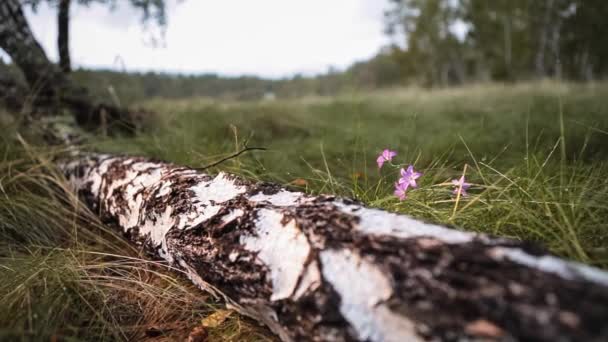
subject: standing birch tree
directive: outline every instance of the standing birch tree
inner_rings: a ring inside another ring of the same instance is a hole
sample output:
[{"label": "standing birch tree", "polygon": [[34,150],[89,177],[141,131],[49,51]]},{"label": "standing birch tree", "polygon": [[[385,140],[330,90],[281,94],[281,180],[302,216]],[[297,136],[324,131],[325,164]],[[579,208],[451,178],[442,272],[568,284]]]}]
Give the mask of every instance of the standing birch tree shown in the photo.
[{"label": "standing birch tree", "polygon": [[[52,109],[48,112],[55,113],[59,108],[66,107],[72,111],[77,121],[82,125],[95,127],[102,122],[114,122],[126,125],[130,131],[134,128],[133,116],[128,110],[100,102],[83,87],[74,82],[67,73],[72,69],[70,58],[69,45],[70,7],[73,2],[69,0],[26,0],[21,2],[17,0],[0,1],[0,48],[8,54],[13,62],[22,72],[31,93],[35,95],[36,105]],[[42,2],[47,2],[58,7],[58,54],[60,58],[59,65],[51,62],[41,45],[34,36],[24,13],[24,7],[29,6],[35,11]],[[161,26],[166,24],[165,5],[164,0],[130,0],[129,4],[142,11],[144,21],[154,18]],[[115,0],[76,0],[75,2],[82,5],[88,5],[94,2],[106,4],[113,8],[117,5]]]}]

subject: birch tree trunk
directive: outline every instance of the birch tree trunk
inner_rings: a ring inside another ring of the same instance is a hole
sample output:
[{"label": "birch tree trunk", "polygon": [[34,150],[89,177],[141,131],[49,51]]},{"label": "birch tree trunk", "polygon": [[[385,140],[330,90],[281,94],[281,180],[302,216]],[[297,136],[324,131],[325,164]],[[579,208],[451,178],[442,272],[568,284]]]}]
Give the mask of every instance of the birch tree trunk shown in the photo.
[{"label": "birch tree trunk", "polygon": [[502,16],[503,35],[504,51],[504,61],[507,80],[513,80],[514,75],[512,65],[512,23],[511,12]]},{"label": "birch tree trunk", "polygon": [[[73,112],[77,122],[84,127],[92,129],[98,128],[104,119],[111,127],[122,131],[133,132],[135,128],[134,115],[128,110],[96,101],[86,89],[77,85],[61,71],[59,67],[50,61],[41,46],[34,37],[18,0],[1,0],[0,5],[0,48],[6,52],[23,73],[30,88],[31,95],[35,95],[36,104],[41,107],[52,108],[43,112],[57,113],[57,107],[67,107]],[[59,21],[60,37],[58,41],[61,55],[63,43],[67,49],[68,16]],[[62,0],[59,7],[68,15],[69,7],[67,0]]]},{"label": "birch tree trunk", "polygon": [[61,74],[56,66],[50,62],[41,46],[34,37],[18,0],[5,0],[0,2],[0,46],[11,58],[14,63],[19,66],[27,82],[33,90],[35,89],[41,97],[50,98],[54,98],[58,96],[58,91],[67,82]]},{"label": "birch tree trunk", "polygon": [[608,339],[608,273],[583,265],[564,261],[528,244],[460,231],[422,222],[405,216],[365,207],[356,201],[330,196],[311,196],[266,183],[251,183],[224,173],[213,177],[188,168],[141,158],[90,155],[59,163],[71,186],[104,221],[115,225],[130,240],[142,246],[150,253],[182,269],[199,288],[225,298],[232,307],[264,323],[285,341],[330,341],[367,340],[371,341],[472,340],[604,341]]},{"label": "birch tree trunk", "polygon": [[61,69],[65,74],[71,72],[71,65],[69,45],[69,32],[70,10],[71,0],[60,0],[58,6],[58,15],[57,19],[58,25],[58,36],[57,41],[58,47],[59,61],[59,65]]},{"label": "birch tree trunk", "polygon": [[535,66],[536,74],[538,78],[543,78],[547,76],[546,68],[545,64],[547,44],[548,44],[552,20],[551,22],[552,14],[553,10],[554,0],[547,0],[542,2],[544,11],[540,25],[539,30],[539,34],[535,59]]}]

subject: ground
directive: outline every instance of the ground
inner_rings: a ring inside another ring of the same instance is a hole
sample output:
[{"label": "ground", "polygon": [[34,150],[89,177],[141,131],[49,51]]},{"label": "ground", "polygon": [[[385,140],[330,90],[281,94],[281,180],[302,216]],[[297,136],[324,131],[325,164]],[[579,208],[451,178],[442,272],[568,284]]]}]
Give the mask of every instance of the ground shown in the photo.
[{"label": "ground", "polygon": [[[244,143],[269,150],[249,152],[209,169],[205,172],[229,171],[251,179],[278,182],[312,193],[331,193],[358,198],[369,205],[473,231],[534,241],[561,256],[608,269],[608,90],[608,84],[575,85],[547,82],[512,85],[482,85],[444,90],[402,88],[337,96],[260,102],[220,102],[209,99],[167,100],[153,99],[141,104],[158,114],[149,118],[136,138],[94,137],[90,148],[102,151],[143,155],[202,168],[241,149]],[[179,276],[146,258],[101,224],[72,197],[60,191],[63,184],[49,171],[49,149],[15,142],[7,135],[1,148],[4,156],[0,166],[0,277],[9,280],[0,284],[0,306],[8,309],[0,314],[0,336],[21,337],[26,340],[42,336],[49,338],[111,339],[144,338],[155,340],[187,335],[194,327],[205,325],[211,340],[262,340],[272,338],[262,327],[235,314],[217,314],[218,303],[201,294]],[[393,195],[393,183],[398,179],[398,169],[386,165],[379,171],[375,159],[385,147],[398,152],[393,162],[413,166],[422,173],[418,185],[402,202]],[[453,196],[451,181],[464,173],[471,186],[467,197]],[[200,323],[208,316],[221,318],[217,324]]]}]

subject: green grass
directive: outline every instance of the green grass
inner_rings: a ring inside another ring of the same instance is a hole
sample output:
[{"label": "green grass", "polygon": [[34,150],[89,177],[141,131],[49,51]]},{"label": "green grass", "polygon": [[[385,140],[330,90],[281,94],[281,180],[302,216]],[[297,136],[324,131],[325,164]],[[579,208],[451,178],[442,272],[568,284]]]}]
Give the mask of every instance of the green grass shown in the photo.
[{"label": "green grass", "polygon": [[[230,103],[201,99],[174,101],[159,100],[149,101],[144,105],[161,114],[138,138],[100,141],[100,150],[146,155],[198,167],[204,166],[239,149],[246,139],[250,146],[262,146],[270,149],[265,152],[255,152],[227,162],[217,168],[252,178],[283,183],[314,193],[333,193],[357,198],[373,206],[475,231],[539,242],[559,255],[602,267],[608,267],[608,164],[608,86],[604,84],[586,85],[559,84],[547,82],[516,85],[488,85],[444,90],[396,89],[367,94],[349,94],[334,98],[308,98],[291,101]],[[424,173],[420,188],[412,192],[406,201],[400,202],[392,195],[392,185],[397,177],[397,170],[383,170],[380,174],[375,164],[376,155],[386,146],[398,151],[397,162],[414,165]],[[460,175],[468,164],[467,179],[475,184],[469,197],[456,201],[447,182]]]},{"label": "green grass", "polygon": [[[218,102],[210,99],[154,100],[141,104],[159,114],[148,119],[141,134],[134,138],[96,138],[91,147],[102,151],[145,155],[200,168],[235,152],[247,140],[249,145],[266,147],[269,151],[248,153],[213,168],[208,172],[229,171],[251,179],[279,182],[312,193],[331,193],[358,198],[369,205],[464,229],[537,242],[561,256],[608,269],[608,84],[581,85],[546,83],[514,85],[482,85],[448,90],[394,89],[363,94],[346,94],[333,98],[314,98],[269,102]],[[179,320],[187,328],[212,311],[208,300],[163,267],[145,260],[136,250],[130,249],[63,190],[59,178],[48,176],[50,170],[42,163],[44,152],[5,147],[9,152],[0,166],[0,232],[4,241],[0,251],[0,277],[12,280],[0,285],[0,307],[9,308],[0,314],[0,326],[11,326],[7,333],[49,336],[58,331],[85,339],[117,339],[141,335],[145,330],[132,328],[134,320],[158,325]],[[397,169],[376,170],[375,157],[387,146],[399,152],[396,162],[413,165],[423,173],[419,188],[409,193],[408,199],[400,202],[392,194],[392,185],[397,176]],[[244,333],[264,339],[265,334],[234,317],[213,332],[220,339]],[[467,198],[454,198],[448,181],[461,175],[466,168],[467,180],[474,183]],[[167,308],[150,317],[137,316],[159,301]],[[109,298],[131,298],[127,304],[140,309],[123,310]],[[151,286],[151,291],[119,291],[132,282],[140,287]],[[192,298],[174,308],[170,304],[177,298]],[[57,318],[42,325],[40,316]],[[132,292],[150,294],[143,299]]]}]

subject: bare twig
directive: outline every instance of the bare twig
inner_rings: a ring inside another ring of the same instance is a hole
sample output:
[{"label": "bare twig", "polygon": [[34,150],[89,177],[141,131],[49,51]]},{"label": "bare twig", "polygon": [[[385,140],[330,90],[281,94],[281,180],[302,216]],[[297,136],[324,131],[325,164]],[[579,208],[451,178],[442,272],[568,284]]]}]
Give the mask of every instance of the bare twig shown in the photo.
[{"label": "bare twig", "polygon": [[228,160],[235,158],[244,153],[250,151],[258,150],[262,151],[266,151],[267,149],[268,148],[260,147],[248,147],[245,141],[244,147],[240,150],[228,156],[217,161],[202,167],[196,167],[193,169],[200,170],[205,170],[218,165]]}]

